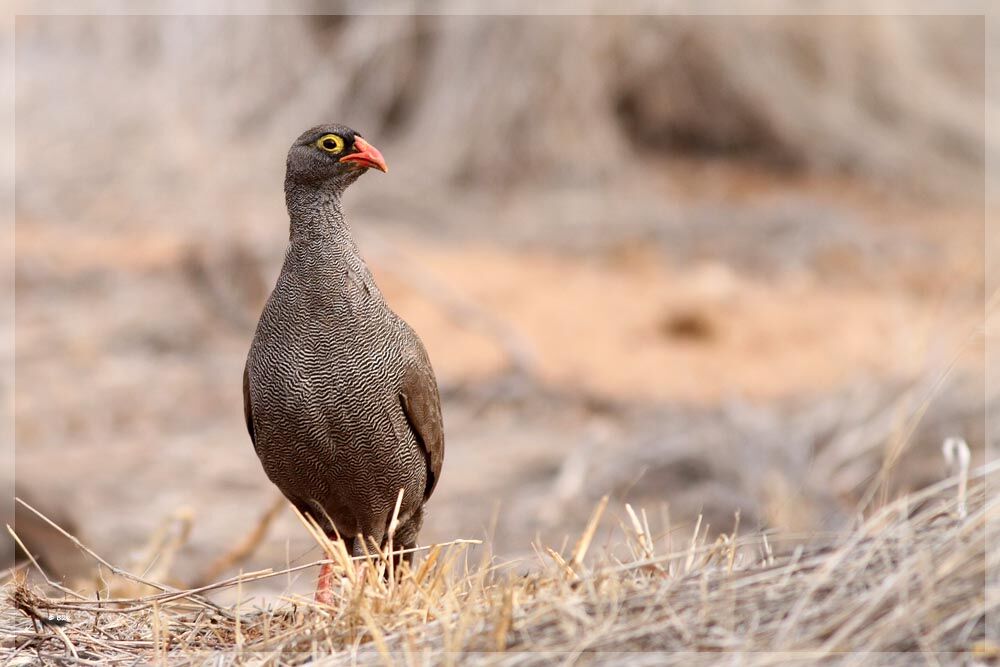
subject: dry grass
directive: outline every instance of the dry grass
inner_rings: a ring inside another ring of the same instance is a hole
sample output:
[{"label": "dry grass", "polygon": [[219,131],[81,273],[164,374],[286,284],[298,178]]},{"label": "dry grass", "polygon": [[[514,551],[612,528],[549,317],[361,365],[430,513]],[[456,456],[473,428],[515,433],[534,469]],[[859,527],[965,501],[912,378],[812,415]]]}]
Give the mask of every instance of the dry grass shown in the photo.
[{"label": "dry grass", "polygon": [[383,553],[355,566],[340,544],[315,535],[343,575],[332,607],[293,597],[266,608],[249,608],[244,602],[224,607],[210,600],[210,594],[235,587],[244,599],[253,582],[316,566],[319,562],[284,570],[249,573],[196,589],[176,590],[118,570],[100,560],[105,580],[124,579],[150,587],[156,593],[108,599],[91,599],[67,592],[63,598],[47,597],[16,580],[6,584],[7,607],[0,618],[3,663],[132,664],[162,660],[174,664],[301,664],[323,657],[323,663],[541,662],[582,657],[604,663],[622,660],[615,652],[663,652],[630,658],[689,664],[699,657],[675,652],[711,652],[701,657],[715,665],[729,658],[742,664],[806,661],[950,662],[957,654],[988,659],[1000,650],[986,640],[988,612],[996,613],[995,578],[988,578],[984,535],[988,524],[997,520],[997,500],[987,495],[987,477],[999,468],[992,464],[967,479],[962,474],[882,507],[852,530],[803,542],[786,535],[738,535],[738,520],[733,532],[709,544],[698,525],[689,537],[669,528],[655,536],[644,513],[628,509],[618,537],[595,549],[603,503],[571,552],[539,547],[534,563],[498,563],[466,540],[426,548],[412,570],[404,566],[393,580],[380,576],[389,565]]}]

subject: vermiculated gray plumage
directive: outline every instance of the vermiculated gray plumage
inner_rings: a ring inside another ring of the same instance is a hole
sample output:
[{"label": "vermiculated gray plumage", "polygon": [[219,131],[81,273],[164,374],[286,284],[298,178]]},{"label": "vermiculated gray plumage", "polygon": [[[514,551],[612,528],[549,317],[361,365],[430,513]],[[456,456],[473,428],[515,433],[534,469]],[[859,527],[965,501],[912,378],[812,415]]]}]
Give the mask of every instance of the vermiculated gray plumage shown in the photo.
[{"label": "vermiculated gray plumage", "polygon": [[333,133],[345,139],[344,156],[357,144],[367,146],[355,132],[341,125],[326,125],[306,131],[289,150],[285,191],[290,220],[290,241],[278,281],[261,315],[244,371],[244,404],[248,429],[267,476],[299,510],[312,516],[331,536],[338,532],[354,556],[364,553],[359,534],[381,547],[401,488],[404,493],[394,547],[413,547],[421,525],[424,502],[430,497],[440,473],[444,453],[443,430],[437,384],[426,351],[416,333],[390,309],[359,252],[341,208],[341,193],[366,169],[314,146],[320,137]]}]

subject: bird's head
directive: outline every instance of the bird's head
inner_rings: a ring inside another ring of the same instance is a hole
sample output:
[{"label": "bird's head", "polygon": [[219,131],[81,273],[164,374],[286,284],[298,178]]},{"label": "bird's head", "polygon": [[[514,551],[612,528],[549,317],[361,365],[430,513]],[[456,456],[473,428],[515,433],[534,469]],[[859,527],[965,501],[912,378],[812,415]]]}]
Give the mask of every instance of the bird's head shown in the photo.
[{"label": "bird's head", "polygon": [[360,134],[348,127],[337,124],[327,124],[312,128],[303,133],[291,146],[287,159],[286,185],[304,186],[312,189],[325,190],[338,195],[370,167],[386,172],[388,168],[379,150],[363,139]]}]

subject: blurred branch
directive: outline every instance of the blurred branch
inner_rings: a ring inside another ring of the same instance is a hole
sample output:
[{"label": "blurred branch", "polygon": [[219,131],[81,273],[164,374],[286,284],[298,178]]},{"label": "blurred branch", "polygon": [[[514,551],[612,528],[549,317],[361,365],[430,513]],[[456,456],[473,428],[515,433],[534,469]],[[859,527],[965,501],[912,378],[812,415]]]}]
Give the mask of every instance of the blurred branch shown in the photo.
[{"label": "blurred branch", "polygon": [[238,545],[212,562],[194,582],[194,587],[201,587],[219,579],[223,573],[244,562],[251,557],[266,537],[272,523],[279,514],[287,505],[285,497],[279,494],[275,496],[271,504],[261,516],[254,527]]},{"label": "blurred branch", "polygon": [[192,245],[185,250],[181,265],[181,273],[193,289],[193,293],[203,301],[212,317],[223,322],[235,331],[243,332],[252,331],[256,321],[255,308],[266,298],[266,289],[255,258],[247,247],[234,242],[221,251],[216,248],[206,248]]},{"label": "blurred branch", "polygon": [[483,334],[495,342],[505,354],[508,370],[516,376],[535,377],[537,368],[536,353],[528,339],[507,322],[488,310],[480,307],[457,290],[439,280],[422,266],[405,255],[383,237],[366,229],[365,248],[385,270],[397,274],[405,283],[443,311],[455,325]]}]

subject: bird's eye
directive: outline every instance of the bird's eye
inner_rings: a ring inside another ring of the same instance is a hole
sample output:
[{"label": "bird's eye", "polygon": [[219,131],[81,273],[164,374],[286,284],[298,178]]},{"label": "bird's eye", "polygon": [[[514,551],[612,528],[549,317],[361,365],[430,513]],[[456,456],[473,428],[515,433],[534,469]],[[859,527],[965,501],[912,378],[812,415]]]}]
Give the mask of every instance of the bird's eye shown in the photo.
[{"label": "bird's eye", "polygon": [[326,134],[316,141],[316,146],[322,150],[334,154],[339,153],[344,149],[345,143],[343,138],[335,134]]}]

